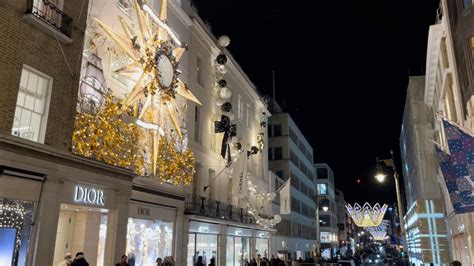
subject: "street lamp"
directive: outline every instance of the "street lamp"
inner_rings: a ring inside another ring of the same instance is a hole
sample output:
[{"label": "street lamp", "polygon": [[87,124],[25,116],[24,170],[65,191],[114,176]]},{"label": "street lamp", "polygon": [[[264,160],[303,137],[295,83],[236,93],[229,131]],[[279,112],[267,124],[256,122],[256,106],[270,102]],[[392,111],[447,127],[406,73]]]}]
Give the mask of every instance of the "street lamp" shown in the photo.
[{"label": "street lamp", "polygon": [[392,167],[394,180],[395,182],[397,200],[398,212],[400,223],[401,232],[403,238],[404,232],[404,226],[403,213],[401,201],[401,197],[399,185],[399,176],[395,165],[394,154],[393,150],[390,150],[391,158],[382,160],[379,160],[378,156],[376,159],[376,167],[377,171],[375,177],[378,181],[382,183],[385,179],[386,175],[382,172],[382,167],[381,163],[383,163],[388,167]]}]

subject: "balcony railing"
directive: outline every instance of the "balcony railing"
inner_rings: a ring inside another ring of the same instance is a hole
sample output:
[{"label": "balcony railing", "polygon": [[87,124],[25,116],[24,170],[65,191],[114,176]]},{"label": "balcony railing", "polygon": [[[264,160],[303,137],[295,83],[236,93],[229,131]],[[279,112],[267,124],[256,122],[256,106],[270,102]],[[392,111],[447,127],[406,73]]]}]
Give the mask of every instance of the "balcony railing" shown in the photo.
[{"label": "balcony railing", "polygon": [[30,14],[34,16],[48,25],[70,38],[72,33],[73,23],[73,19],[56,6],[46,0],[28,0],[26,14]]},{"label": "balcony railing", "polygon": [[255,224],[255,220],[252,216],[248,215],[247,210],[219,201],[198,195],[192,194],[186,196],[185,205],[185,213],[189,215],[190,214],[204,216],[224,220],[233,221],[246,224]]}]

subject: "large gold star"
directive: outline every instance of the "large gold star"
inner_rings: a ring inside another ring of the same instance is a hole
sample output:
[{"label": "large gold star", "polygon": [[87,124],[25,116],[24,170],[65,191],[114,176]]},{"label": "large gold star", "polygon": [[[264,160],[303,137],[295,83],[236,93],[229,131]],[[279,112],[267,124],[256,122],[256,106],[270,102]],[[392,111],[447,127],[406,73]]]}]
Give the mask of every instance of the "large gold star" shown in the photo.
[{"label": "large gold star", "polygon": [[159,141],[161,136],[166,130],[166,126],[169,121],[179,137],[182,138],[179,117],[179,111],[176,101],[176,94],[199,104],[198,100],[179,78],[178,62],[186,49],[166,23],[167,17],[167,0],[163,0],[159,18],[146,3],[141,5],[135,0],[135,8],[139,26],[137,31],[120,16],[118,17],[124,33],[119,33],[95,17],[95,20],[101,29],[123,50],[130,60],[130,64],[118,70],[116,72],[136,83],[124,101],[124,107],[141,107],[137,116],[138,120],[151,124],[159,128],[152,129],[153,149],[152,156],[153,172],[156,176]]}]

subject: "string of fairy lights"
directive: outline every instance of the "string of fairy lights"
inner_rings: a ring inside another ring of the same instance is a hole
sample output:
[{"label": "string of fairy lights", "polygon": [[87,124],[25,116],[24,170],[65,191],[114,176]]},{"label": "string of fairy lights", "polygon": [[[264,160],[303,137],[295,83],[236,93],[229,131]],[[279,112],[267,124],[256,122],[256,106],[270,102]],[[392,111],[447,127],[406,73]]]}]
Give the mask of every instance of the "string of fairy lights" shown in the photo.
[{"label": "string of fairy lights", "polygon": [[[14,254],[18,254],[20,247],[21,243],[22,231],[25,220],[26,209],[22,202],[12,201],[3,198],[0,202],[0,228],[11,228],[16,229],[15,243],[14,250]],[[16,261],[13,261],[13,265],[15,265]],[[14,256],[14,260],[16,260],[16,256]]]}]

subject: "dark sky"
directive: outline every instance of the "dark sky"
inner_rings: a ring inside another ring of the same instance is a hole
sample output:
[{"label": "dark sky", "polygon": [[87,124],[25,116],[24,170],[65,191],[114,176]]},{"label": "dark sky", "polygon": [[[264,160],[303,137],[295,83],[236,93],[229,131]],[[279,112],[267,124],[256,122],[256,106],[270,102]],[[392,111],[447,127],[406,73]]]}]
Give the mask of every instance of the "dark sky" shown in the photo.
[{"label": "dark sky", "polygon": [[[391,147],[396,151],[396,159],[400,161],[398,143],[409,74],[416,75],[424,74],[428,31],[429,25],[434,24],[439,1],[431,0],[372,1],[334,0],[327,1],[295,0],[291,1],[273,0],[195,0],[200,16],[210,24],[215,35],[229,35],[231,42],[228,48],[261,93],[272,95],[272,68],[276,73],[276,99],[289,112],[313,147],[316,162],[327,162],[335,172],[336,186],[344,191],[347,202],[396,202],[393,178],[384,184],[376,183],[373,177],[376,157],[388,158]],[[356,184],[357,177],[361,179],[361,185]]]}]

